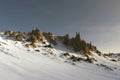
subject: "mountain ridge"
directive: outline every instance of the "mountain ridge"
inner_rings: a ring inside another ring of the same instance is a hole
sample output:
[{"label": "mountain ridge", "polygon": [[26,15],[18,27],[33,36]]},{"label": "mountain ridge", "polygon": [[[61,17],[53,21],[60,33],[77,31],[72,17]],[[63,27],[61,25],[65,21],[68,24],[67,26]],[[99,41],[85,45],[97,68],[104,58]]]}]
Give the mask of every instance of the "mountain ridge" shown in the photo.
[{"label": "mountain ridge", "polygon": [[[94,51],[90,50],[90,54],[86,53],[83,51],[76,51],[72,49],[74,48],[71,49],[65,45],[62,41],[55,37],[53,37],[49,38],[44,36],[45,35],[44,33],[42,34],[38,32],[37,33],[33,31],[29,33],[24,33],[11,31],[9,31],[9,30],[4,33],[0,33],[0,65],[1,69],[0,76],[8,76],[3,78],[2,80],[10,80],[6,78],[8,77],[13,80],[28,80],[26,79],[34,80],[38,80],[42,79],[49,80],[54,80],[58,79],[59,80],[80,80],[78,79],[86,80],[90,79],[92,80],[94,79],[101,80],[101,78],[107,80],[119,80],[120,68],[120,63],[119,59],[110,57],[101,53],[96,53],[95,49]],[[13,78],[7,73],[11,73],[14,77]],[[86,77],[86,75],[90,75],[93,77]],[[110,77],[101,76],[103,74]],[[63,39],[63,36],[58,38],[62,39],[61,38]],[[71,75],[74,75],[74,77],[71,77]],[[32,35],[35,34],[34,36]],[[40,37],[43,36],[45,37]],[[51,43],[50,41],[51,39]],[[54,41],[55,39],[55,43]]]}]

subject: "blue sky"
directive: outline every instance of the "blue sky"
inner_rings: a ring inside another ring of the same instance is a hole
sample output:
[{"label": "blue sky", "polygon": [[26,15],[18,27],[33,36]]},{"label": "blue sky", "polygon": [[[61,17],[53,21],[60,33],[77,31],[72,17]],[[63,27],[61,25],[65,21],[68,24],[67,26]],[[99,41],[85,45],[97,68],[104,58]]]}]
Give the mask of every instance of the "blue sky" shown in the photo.
[{"label": "blue sky", "polygon": [[4,31],[8,29],[11,29],[21,31],[29,31],[37,27],[43,31],[47,31],[52,32],[57,35],[62,35],[68,33],[72,36],[75,35],[75,32],[80,32],[82,37],[87,41],[89,42],[92,41],[92,43],[98,47],[98,49],[102,51],[103,52],[120,52],[120,36],[119,38],[120,30],[119,32],[120,28],[120,0],[0,0],[0,31]]}]

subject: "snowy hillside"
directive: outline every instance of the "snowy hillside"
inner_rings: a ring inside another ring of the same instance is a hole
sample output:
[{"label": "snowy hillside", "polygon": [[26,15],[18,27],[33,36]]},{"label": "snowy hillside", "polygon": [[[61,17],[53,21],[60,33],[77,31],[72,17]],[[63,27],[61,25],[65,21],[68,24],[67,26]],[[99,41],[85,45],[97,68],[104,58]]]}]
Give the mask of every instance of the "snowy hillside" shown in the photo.
[{"label": "snowy hillside", "polygon": [[112,58],[102,55],[100,55],[96,53],[93,51],[91,51],[91,55],[88,56],[92,59],[93,59],[93,62],[91,63],[88,61],[86,56],[81,54],[78,54],[71,50],[68,50],[65,46],[61,44],[48,46],[46,45],[49,45],[49,42],[42,43],[40,42],[36,43],[36,46],[38,46],[34,48],[32,47],[26,47],[25,44],[30,42],[22,41],[18,41],[16,40],[12,37],[7,36],[2,33],[0,33],[0,80],[120,80],[120,61],[111,61]]}]

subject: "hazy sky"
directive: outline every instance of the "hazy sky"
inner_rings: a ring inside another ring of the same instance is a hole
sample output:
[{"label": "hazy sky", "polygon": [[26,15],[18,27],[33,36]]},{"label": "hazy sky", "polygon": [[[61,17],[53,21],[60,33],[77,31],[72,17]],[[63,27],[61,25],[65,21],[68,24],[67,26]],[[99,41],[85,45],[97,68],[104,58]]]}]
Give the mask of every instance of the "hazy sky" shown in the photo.
[{"label": "hazy sky", "polygon": [[41,29],[43,31],[47,31],[52,32],[55,34],[64,35],[62,34],[68,33],[72,35],[72,36],[75,35],[75,32],[80,32],[82,37],[89,42],[92,41],[92,43],[98,47],[98,49],[102,51],[103,52],[120,52],[120,35],[119,37],[120,31],[120,0],[0,0],[0,31],[3,31],[7,29],[10,29],[22,31],[29,31],[37,27]]}]

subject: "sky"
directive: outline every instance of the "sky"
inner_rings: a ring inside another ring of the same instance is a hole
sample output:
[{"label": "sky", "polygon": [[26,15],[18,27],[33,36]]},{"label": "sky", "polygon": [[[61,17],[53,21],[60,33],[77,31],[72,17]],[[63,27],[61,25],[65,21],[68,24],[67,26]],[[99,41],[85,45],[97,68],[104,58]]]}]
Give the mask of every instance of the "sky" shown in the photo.
[{"label": "sky", "polygon": [[92,44],[96,45],[98,49],[102,52],[106,53],[111,52],[117,53],[120,52],[120,36],[119,38],[120,30],[119,32],[120,28],[120,0],[0,0],[0,31],[4,31],[10,29],[20,31],[30,31],[35,28],[39,28],[41,31],[46,32],[51,32],[55,34],[56,35],[63,35],[67,33],[71,35],[72,36],[74,36],[76,32],[80,32],[82,38],[88,42],[92,41]]}]

